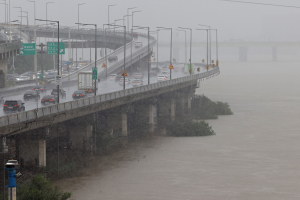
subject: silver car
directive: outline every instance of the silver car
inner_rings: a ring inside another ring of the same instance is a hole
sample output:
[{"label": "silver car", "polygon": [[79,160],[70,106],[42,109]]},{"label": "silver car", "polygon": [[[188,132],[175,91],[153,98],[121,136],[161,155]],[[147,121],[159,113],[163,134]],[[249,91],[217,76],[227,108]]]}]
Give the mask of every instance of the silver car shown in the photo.
[{"label": "silver car", "polygon": [[161,73],[161,75],[165,76],[167,79],[169,77],[169,73],[164,71],[164,72]]},{"label": "silver car", "polygon": [[157,77],[157,81],[166,81],[167,79],[164,75],[160,75]]},{"label": "silver car", "polygon": [[20,82],[29,80],[29,76],[19,76],[15,78],[16,82]]},{"label": "silver car", "polygon": [[[130,79],[126,78],[125,79],[125,85],[129,85],[130,83]],[[121,78],[119,81],[119,85],[123,85],[124,81],[124,78]]]},{"label": "silver car", "polygon": [[143,81],[140,79],[134,79],[134,81],[133,79],[131,83],[132,85],[133,86],[142,86],[143,85]]}]

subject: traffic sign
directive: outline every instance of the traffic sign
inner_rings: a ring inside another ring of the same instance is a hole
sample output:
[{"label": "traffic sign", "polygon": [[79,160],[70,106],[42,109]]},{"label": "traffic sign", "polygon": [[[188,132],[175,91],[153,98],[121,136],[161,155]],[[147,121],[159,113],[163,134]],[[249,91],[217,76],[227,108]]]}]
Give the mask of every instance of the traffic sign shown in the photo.
[{"label": "traffic sign", "polygon": [[173,65],[171,64],[169,67],[169,69],[174,69]]},{"label": "traffic sign", "polygon": [[22,43],[22,48],[20,50],[20,55],[35,55],[36,53],[36,48],[35,43]]},{"label": "traffic sign", "polygon": [[68,65],[70,65],[70,62],[68,61],[65,63]]},{"label": "traffic sign", "polygon": [[106,64],[104,63],[103,62],[102,68],[106,68]]},{"label": "traffic sign", "polygon": [[207,71],[209,68],[208,64],[206,67]]},{"label": "traffic sign", "polygon": [[[56,42],[48,42],[47,45],[47,54],[50,55],[57,55],[58,47],[58,43]],[[63,42],[59,42],[59,54],[65,54],[65,43]]]},{"label": "traffic sign", "polygon": [[215,68],[215,64],[213,64],[213,68]]},{"label": "traffic sign", "polygon": [[127,76],[127,74],[125,70],[124,70],[121,76]]},{"label": "traffic sign", "polygon": [[97,80],[97,69],[95,66],[92,70],[92,80]]},{"label": "traffic sign", "polygon": [[62,85],[62,79],[61,75],[56,75],[55,78],[55,84],[58,85]]},{"label": "traffic sign", "polygon": [[200,72],[200,67],[199,68],[198,66],[197,71]]},{"label": "traffic sign", "polygon": [[192,74],[192,69],[191,70],[190,68],[189,73]]},{"label": "traffic sign", "polygon": [[212,63],[214,63],[214,60],[212,60]]}]

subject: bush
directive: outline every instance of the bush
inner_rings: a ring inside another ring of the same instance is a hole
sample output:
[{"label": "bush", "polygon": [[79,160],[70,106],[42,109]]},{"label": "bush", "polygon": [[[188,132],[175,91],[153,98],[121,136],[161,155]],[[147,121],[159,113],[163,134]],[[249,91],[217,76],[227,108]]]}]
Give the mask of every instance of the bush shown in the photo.
[{"label": "bush", "polygon": [[203,121],[197,122],[193,122],[192,120],[188,120],[181,123],[177,121],[173,122],[168,125],[167,126],[167,135],[170,136],[177,136],[175,137],[184,136],[202,136],[215,135],[215,132],[213,131],[211,126],[209,126],[209,124]]},{"label": "bush", "polygon": [[58,187],[53,187],[51,182],[43,177],[42,175],[36,175],[28,182],[22,184],[17,190],[17,199],[22,200],[65,200],[70,198],[71,196],[71,192],[64,192],[60,191]]}]

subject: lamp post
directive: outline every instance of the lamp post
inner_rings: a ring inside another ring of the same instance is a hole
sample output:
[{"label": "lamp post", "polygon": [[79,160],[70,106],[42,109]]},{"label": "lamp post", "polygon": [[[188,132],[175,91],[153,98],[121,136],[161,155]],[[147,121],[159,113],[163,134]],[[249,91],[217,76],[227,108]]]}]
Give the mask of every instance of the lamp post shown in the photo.
[{"label": "lamp post", "polygon": [[[135,26],[132,27],[135,27],[139,29],[148,29],[148,57],[150,53],[150,43],[149,45],[150,39],[150,27]],[[147,58],[148,66],[148,86],[150,83],[150,63],[149,58]]]},{"label": "lamp post", "polygon": [[156,42],[157,40],[157,53],[155,54],[157,54],[156,58],[157,62],[157,69],[158,67],[158,43],[159,33],[158,35],[159,31],[160,30],[155,30],[157,31],[150,31],[150,35],[152,33],[156,33],[157,35]]},{"label": "lamp post", "polygon": [[27,11],[21,11],[22,13],[26,13],[27,15],[27,16],[22,16],[25,17],[27,18],[27,28],[29,24],[28,21],[28,13]]},{"label": "lamp post", "polygon": [[138,10],[140,11],[133,11],[131,15],[132,15],[132,31],[133,29],[133,21],[134,13],[141,12],[143,10]]},{"label": "lamp post", "polygon": [[[216,31],[216,66],[219,66],[218,53],[218,38],[217,29],[208,29],[211,31]],[[208,30],[206,29],[196,29],[199,30]]]},{"label": "lamp post", "polygon": [[83,61],[84,60],[83,57],[83,35],[81,35],[82,45],[82,56],[81,60]]},{"label": "lamp post", "polygon": [[[35,19],[35,21],[46,21],[50,22],[57,23],[58,29],[58,37],[57,44],[58,42],[57,53],[57,61],[58,59],[57,66],[57,75],[59,75],[59,70],[60,72],[59,67],[59,21],[46,20],[40,19]],[[59,99],[60,101],[59,95],[60,97],[59,93],[60,89],[59,91],[59,83],[57,86],[58,100],[58,105],[59,103]]]},{"label": "lamp post", "polygon": [[114,4],[112,5],[108,5],[108,24],[110,24],[110,23],[109,16],[110,18],[109,13],[109,8],[113,6],[116,6],[118,4]]},{"label": "lamp post", "polygon": [[[171,35],[170,50],[170,67],[172,64],[172,28],[160,27],[156,27],[162,30],[171,30]],[[170,81],[172,78],[172,71],[170,68]]]},{"label": "lamp post", "polygon": [[198,30],[203,30],[207,31],[207,65],[206,68],[208,72],[208,66],[209,68],[208,61],[208,30],[211,30],[209,29],[195,29]]},{"label": "lamp post", "polygon": [[[129,10],[137,8],[138,7],[130,7],[132,8],[127,8],[127,15],[125,16],[131,16],[133,15],[129,15]],[[127,18],[127,32],[129,32],[129,18]]]},{"label": "lamp post", "polygon": [[[79,33],[79,8],[82,4],[83,5],[87,3],[82,3],[78,4],[78,35]],[[77,46],[76,48],[76,70],[78,66],[77,52]],[[76,43],[77,41],[77,36],[76,38]]]},{"label": "lamp post", "polygon": [[[119,27],[123,27],[124,29],[124,70],[125,72],[126,59],[125,61],[126,57],[126,26],[122,26],[109,24],[105,24],[102,26],[106,25],[111,26],[117,27],[115,26]],[[123,83],[123,90],[125,90],[125,78],[124,76]]]},{"label": "lamp post", "polygon": [[[36,47],[36,19],[35,21],[36,17],[36,12],[35,1],[32,1],[28,0],[29,2],[33,2],[34,4],[34,41]],[[37,72],[37,56],[35,53],[34,58],[34,70],[36,78],[36,85],[38,85]]]},{"label": "lamp post", "polygon": [[[47,8],[48,4],[55,3],[53,2],[46,2],[46,20],[48,20],[47,13]],[[46,24],[48,24],[48,21],[46,21]]]},{"label": "lamp post", "polygon": [[3,4],[5,9],[5,25],[7,23],[6,14],[6,8],[7,4],[5,3],[0,3],[1,4]]},{"label": "lamp post", "polygon": [[210,47],[209,46],[210,49],[210,66],[211,64],[211,26],[199,24],[197,25],[207,27],[209,28],[209,33]]},{"label": "lamp post", "polygon": [[6,3],[4,3],[5,5],[5,23],[8,24],[8,13],[7,11],[8,7],[7,9],[8,5],[6,2],[6,0],[2,0]]},{"label": "lamp post", "polygon": [[[113,47],[115,50],[115,25],[114,28],[114,47]],[[118,20],[114,20],[114,26],[116,23],[116,21],[120,21],[123,20],[124,22],[124,19],[116,19]],[[126,30],[125,31],[126,33]]]},{"label": "lamp post", "polygon": [[22,24],[22,17],[23,19],[22,15],[23,17],[22,12],[22,7],[14,7],[12,8],[17,8],[21,9],[21,26]]},{"label": "lamp post", "polygon": [[[127,23],[129,21],[129,16],[133,16],[131,15],[127,15],[123,16],[123,26],[125,26],[125,17],[128,17],[127,19]],[[126,31],[129,32],[129,31],[130,30]]]},{"label": "lamp post", "polygon": [[190,62],[190,67],[189,72],[191,76],[192,72],[191,74],[192,65],[191,62],[192,48],[192,29],[188,28],[177,27],[180,29],[185,29],[190,30],[190,60],[189,58]]},{"label": "lamp post", "polygon": [[186,35],[186,31],[185,30],[175,29],[178,31],[184,31],[185,33],[185,63],[187,63],[187,44]]}]

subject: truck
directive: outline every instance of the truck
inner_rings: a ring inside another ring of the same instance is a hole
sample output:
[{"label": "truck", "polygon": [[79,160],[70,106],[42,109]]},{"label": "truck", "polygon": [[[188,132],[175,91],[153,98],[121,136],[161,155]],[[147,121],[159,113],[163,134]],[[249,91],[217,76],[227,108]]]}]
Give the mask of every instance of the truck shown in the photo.
[{"label": "truck", "polygon": [[194,74],[194,69],[195,71],[194,66],[192,63],[190,66],[190,63],[185,63],[184,65],[183,72],[186,74],[191,74],[189,73]]},{"label": "truck", "polygon": [[79,72],[78,75],[78,90],[83,90],[87,93],[91,93],[94,92],[95,86],[95,81],[96,81],[96,90],[98,90],[98,80],[95,80],[92,79],[92,71],[88,71],[86,72]]}]

